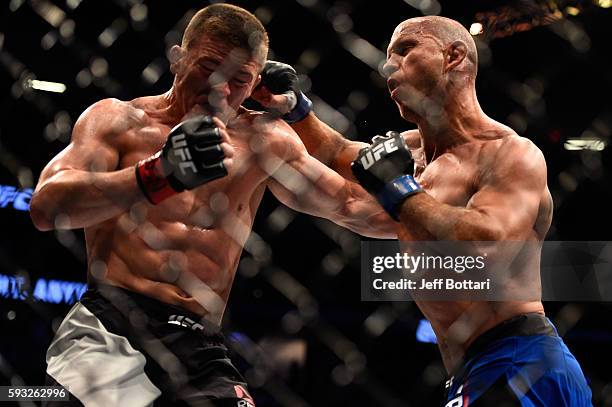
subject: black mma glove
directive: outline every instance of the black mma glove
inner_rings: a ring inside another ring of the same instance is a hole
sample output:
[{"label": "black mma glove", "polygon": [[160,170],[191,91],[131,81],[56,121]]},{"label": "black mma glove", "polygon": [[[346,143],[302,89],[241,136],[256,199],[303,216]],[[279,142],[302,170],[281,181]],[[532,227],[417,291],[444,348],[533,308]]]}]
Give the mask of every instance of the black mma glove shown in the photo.
[{"label": "black mma glove", "polygon": [[294,68],[290,65],[275,61],[268,60],[265,65],[261,75],[262,79],[261,84],[267,88],[272,93],[277,95],[281,94],[286,95],[289,100],[289,112],[281,117],[289,124],[297,122],[305,118],[312,109],[312,103],[300,90],[298,84],[298,75]]},{"label": "black mma glove", "polygon": [[136,176],[138,184],[146,197],[151,203],[156,204],[169,197],[184,190],[188,190],[228,174],[223,162],[225,156],[221,147],[222,139],[219,128],[214,124],[211,116],[199,116],[194,118],[183,121],[171,130],[166,142],[160,151],[148,159],[139,162],[136,166]]},{"label": "black mma glove", "polygon": [[397,221],[399,220],[398,208],[410,196],[423,190],[413,177],[414,171],[414,160],[402,136],[398,132],[391,131],[385,136],[375,136],[370,146],[362,149],[357,158],[351,165],[352,172],[361,185],[370,193],[375,196],[383,208]]}]

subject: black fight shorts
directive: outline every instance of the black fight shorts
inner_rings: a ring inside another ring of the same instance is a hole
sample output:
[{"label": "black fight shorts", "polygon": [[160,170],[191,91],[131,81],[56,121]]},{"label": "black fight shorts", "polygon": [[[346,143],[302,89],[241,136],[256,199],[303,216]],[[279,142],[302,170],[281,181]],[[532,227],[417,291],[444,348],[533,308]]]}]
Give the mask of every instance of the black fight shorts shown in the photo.
[{"label": "black fight shorts", "polygon": [[[145,296],[115,287],[101,285],[89,289],[63,320],[47,352],[47,385],[62,385],[69,389],[72,405],[100,406],[107,407],[119,405],[131,406],[168,405],[252,407],[254,403],[247,390],[246,382],[231,362],[219,327],[182,308],[166,304]],[[57,406],[67,406],[66,402],[59,402]]]}]

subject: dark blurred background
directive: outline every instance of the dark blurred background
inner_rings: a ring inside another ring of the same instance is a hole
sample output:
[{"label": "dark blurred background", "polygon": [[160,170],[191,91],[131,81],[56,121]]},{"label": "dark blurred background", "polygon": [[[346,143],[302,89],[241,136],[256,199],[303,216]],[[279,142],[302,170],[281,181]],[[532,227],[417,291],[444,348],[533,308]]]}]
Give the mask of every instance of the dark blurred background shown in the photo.
[{"label": "dark blurred background", "polygon": [[[611,1],[483,1],[391,0],[383,1],[271,0],[232,2],[254,12],[269,29],[272,58],[296,65],[304,91],[313,99],[318,116],[350,138],[364,140],[390,129],[403,130],[412,127],[400,118],[379,71],[392,30],[401,20],[425,14],[437,14],[457,19],[474,33],[481,54],[477,88],[482,107],[490,116],[532,140],[547,156],[549,186],[555,201],[555,214],[548,240],[610,240],[612,194],[610,187],[610,148],[606,148],[612,127]],[[0,310],[0,385],[17,384],[38,385],[44,382],[45,352],[56,328],[85,283],[86,254],[81,231],[39,232],[32,226],[27,210],[28,199],[44,165],[68,144],[73,123],[87,106],[102,98],[113,97],[125,100],[166,91],[173,82],[165,55],[170,46],[179,42],[183,28],[195,11],[209,3],[203,1],[81,0],[4,0],[0,6]],[[297,214],[266,194],[238,271],[225,320],[225,330],[239,365],[249,381],[258,406],[424,406],[440,404],[445,376],[437,348],[416,332],[423,318],[413,303],[370,303],[360,301],[359,269],[360,237],[323,220]],[[546,310],[584,369],[597,406],[612,405],[612,375],[609,366],[612,337],[611,306],[604,302],[564,303],[545,303]]]}]

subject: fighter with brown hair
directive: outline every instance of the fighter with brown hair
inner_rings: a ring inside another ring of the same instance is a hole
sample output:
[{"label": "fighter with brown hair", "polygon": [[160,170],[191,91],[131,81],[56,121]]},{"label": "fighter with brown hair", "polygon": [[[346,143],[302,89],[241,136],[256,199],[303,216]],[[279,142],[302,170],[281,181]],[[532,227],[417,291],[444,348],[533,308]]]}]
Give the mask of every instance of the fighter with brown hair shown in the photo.
[{"label": "fighter with brown hair", "polygon": [[[266,113],[248,111],[240,106],[258,83],[267,56],[268,40],[264,27],[252,14],[236,6],[217,4],[202,9],[190,20],[181,46],[173,46],[169,53],[174,82],[170,90],[162,95],[142,97],[126,102],[109,98],[95,103],[82,114],[73,130],[71,144],[45,166],[31,202],[31,217],[39,230],[84,228],[88,255],[88,291],[66,316],[47,352],[48,381],[68,387],[76,404],[97,405],[147,405],[153,402],[196,405],[253,405],[243,378],[230,361],[219,328],[241,254],[266,187],[291,208],[327,218],[361,233],[382,237],[395,237],[394,223],[359,185],[347,181],[310,156],[290,126]],[[381,226],[373,230],[371,223]]]},{"label": "fighter with brown hair", "polygon": [[[487,116],[481,108],[476,97],[477,49],[471,35],[458,22],[444,17],[430,16],[406,20],[397,26],[391,38],[384,67],[389,92],[404,119],[417,125],[417,129],[376,138],[371,145],[347,140],[305,110],[293,125],[311,154],[349,179],[357,179],[399,223],[397,233],[402,241],[514,241],[522,244],[513,264],[515,273],[499,293],[499,301],[417,301],[418,306],[432,324],[446,370],[453,376],[447,384],[446,407],[489,405],[503,401],[508,405],[587,406],[591,404],[591,393],[578,363],[546,317],[540,298],[539,268],[541,247],[552,220],[553,203],[547,187],[546,165],[542,152],[529,140],[519,136],[511,129]],[[288,104],[284,95],[271,93],[265,84],[289,83],[288,78],[296,73],[290,66],[271,61],[262,72],[262,87],[253,94],[263,105],[280,110]],[[513,300],[512,291],[528,288],[537,294],[525,300]],[[304,96],[297,92],[295,105],[305,107]],[[293,85],[280,90],[291,90]]]}]

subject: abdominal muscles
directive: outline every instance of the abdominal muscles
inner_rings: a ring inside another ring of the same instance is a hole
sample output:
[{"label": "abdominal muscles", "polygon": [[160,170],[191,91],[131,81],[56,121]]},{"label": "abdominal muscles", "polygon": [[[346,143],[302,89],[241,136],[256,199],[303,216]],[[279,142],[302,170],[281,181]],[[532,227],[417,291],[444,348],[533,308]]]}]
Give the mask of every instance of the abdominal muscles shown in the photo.
[{"label": "abdominal muscles", "polygon": [[89,263],[89,280],[119,286],[186,309],[204,316],[216,323],[220,322],[229,294],[244,242],[248,236],[253,218],[249,209],[237,212],[230,209],[217,219],[201,210],[187,210],[180,214],[158,207],[148,209],[142,206],[143,217],[138,215],[139,208],[86,230]]}]

